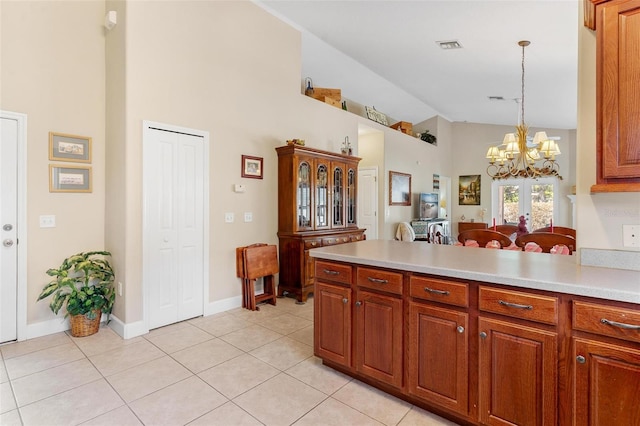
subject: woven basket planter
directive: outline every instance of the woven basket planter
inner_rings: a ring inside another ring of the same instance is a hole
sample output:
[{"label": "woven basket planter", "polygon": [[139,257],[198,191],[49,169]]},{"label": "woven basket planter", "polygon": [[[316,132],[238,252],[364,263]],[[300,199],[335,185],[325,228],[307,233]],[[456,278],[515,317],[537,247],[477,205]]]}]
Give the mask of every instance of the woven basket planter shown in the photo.
[{"label": "woven basket planter", "polygon": [[72,337],[85,337],[97,333],[99,329],[101,317],[101,312],[99,309],[98,311],[94,311],[96,315],[94,319],[89,319],[86,314],[84,315],[74,315],[70,316],[71,332]]}]

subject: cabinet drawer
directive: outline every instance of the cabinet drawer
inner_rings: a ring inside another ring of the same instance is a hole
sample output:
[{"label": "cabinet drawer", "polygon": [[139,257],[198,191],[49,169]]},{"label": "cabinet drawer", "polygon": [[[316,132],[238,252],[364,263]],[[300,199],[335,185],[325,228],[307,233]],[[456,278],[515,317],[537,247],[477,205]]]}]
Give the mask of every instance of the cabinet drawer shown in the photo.
[{"label": "cabinet drawer", "polygon": [[339,264],[317,260],[316,259],[315,268],[315,275],[317,279],[327,280],[346,284],[350,285],[352,281],[352,267],[348,265]]},{"label": "cabinet drawer", "polygon": [[577,301],[573,303],[573,329],[611,337],[640,342],[640,311],[639,311]]},{"label": "cabinet drawer", "polygon": [[410,279],[410,296],[413,297],[457,306],[468,307],[468,284],[456,283],[442,280],[423,277],[412,276]]},{"label": "cabinet drawer", "polygon": [[481,286],[479,289],[479,306],[480,310],[543,323],[552,324],[557,324],[558,320],[558,301],[556,297],[544,296],[533,294],[493,288]]},{"label": "cabinet drawer", "polygon": [[361,241],[365,240],[365,235],[362,233],[357,233],[359,234],[354,234],[350,235],[350,241],[352,242]]},{"label": "cabinet drawer", "polygon": [[322,239],[322,244],[323,246],[327,246],[346,243],[351,241],[350,240],[350,239],[348,235],[346,236],[328,237]]},{"label": "cabinet drawer", "polygon": [[387,292],[402,295],[403,277],[402,273],[397,273],[370,268],[357,267],[357,282],[358,286],[374,289]]},{"label": "cabinet drawer", "polygon": [[320,247],[322,246],[322,240],[320,239],[315,239],[311,240],[304,240],[304,246],[305,250],[308,249],[310,249]]}]

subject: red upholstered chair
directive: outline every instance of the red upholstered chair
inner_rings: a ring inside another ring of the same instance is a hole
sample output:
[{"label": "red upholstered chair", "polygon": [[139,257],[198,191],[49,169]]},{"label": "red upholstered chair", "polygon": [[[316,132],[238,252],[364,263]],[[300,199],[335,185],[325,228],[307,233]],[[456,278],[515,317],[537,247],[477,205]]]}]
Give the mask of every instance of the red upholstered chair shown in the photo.
[{"label": "red upholstered chair", "polygon": [[464,245],[466,240],[473,240],[477,241],[480,247],[485,247],[487,243],[493,240],[498,241],[503,248],[510,246],[512,242],[509,237],[499,232],[494,231],[487,229],[473,229],[462,232],[458,236],[458,241]]},{"label": "red upholstered chair", "polygon": [[564,245],[568,247],[570,254],[576,249],[576,245],[575,238],[570,236],[557,233],[543,232],[532,232],[534,233],[525,234],[518,237],[514,243],[519,247],[524,248],[528,242],[533,242],[539,245],[544,253],[549,253],[552,248],[556,245]]}]

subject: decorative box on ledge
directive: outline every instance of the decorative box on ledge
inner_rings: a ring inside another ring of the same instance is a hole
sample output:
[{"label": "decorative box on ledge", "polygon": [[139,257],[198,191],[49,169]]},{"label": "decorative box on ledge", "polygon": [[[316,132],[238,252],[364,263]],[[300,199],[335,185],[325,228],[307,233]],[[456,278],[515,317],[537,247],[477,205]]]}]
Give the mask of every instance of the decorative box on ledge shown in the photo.
[{"label": "decorative box on ledge", "polygon": [[410,135],[412,135],[412,123],[401,121],[394,124],[389,126],[389,127],[394,129],[399,130],[403,133]]},{"label": "decorative box on ledge", "polygon": [[341,108],[341,89],[323,88],[319,87],[315,87],[310,89],[308,87],[305,91],[305,95],[321,101],[334,106]]}]

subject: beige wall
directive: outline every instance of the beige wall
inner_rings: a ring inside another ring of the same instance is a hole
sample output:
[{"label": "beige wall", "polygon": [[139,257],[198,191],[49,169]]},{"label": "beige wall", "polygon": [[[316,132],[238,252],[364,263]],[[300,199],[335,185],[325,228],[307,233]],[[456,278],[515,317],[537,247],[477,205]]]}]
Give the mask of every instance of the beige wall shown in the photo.
[{"label": "beige wall", "polygon": [[[484,218],[485,223],[491,223],[492,218],[491,193],[492,179],[487,173],[488,162],[485,158],[488,147],[502,143],[505,133],[511,133],[515,132],[515,126],[505,126],[457,122],[453,124],[454,149],[452,189],[453,194],[452,211],[452,222],[458,222],[463,214],[466,220],[474,219],[480,221],[480,208],[486,208],[487,212]],[[531,127],[529,131],[530,136],[539,130],[545,130],[549,136],[558,136],[562,154],[557,159],[563,180],[559,181],[558,208],[558,225],[571,227],[572,204],[566,195],[571,194],[571,188],[576,182],[575,172],[572,168],[572,152],[575,152],[575,132],[561,129],[539,129]],[[481,206],[460,206],[457,199],[459,175],[476,175],[481,175]],[[457,232],[455,225],[452,231]]]},{"label": "beige wall", "polygon": [[[27,160],[27,301],[27,321],[31,323],[54,318],[46,303],[34,303],[44,284],[51,279],[44,272],[49,268],[59,266],[64,257],[80,251],[102,249],[104,245],[105,186],[105,52],[103,27],[104,3],[96,1],[74,2],[23,1],[19,2],[2,1],[0,18],[1,84],[0,109],[28,114],[28,121],[26,154]],[[48,158],[48,133],[52,131],[92,137],[92,155],[93,193],[49,193],[48,164],[81,164],[52,162]],[[56,228],[39,228],[39,215],[56,215]]]},{"label": "beige wall", "polygon": [[579,30],[578,98],[577,161],[577,231],[579,236],[578,243],[580,247],[619,250],[633,250],[623,247],[622,232],[622,224],[640,224],[640,193],[608,193],[590,194],[590,188],[596,181],[596,60],[596,33],[582,26],[582,8],[580,8]]}]

